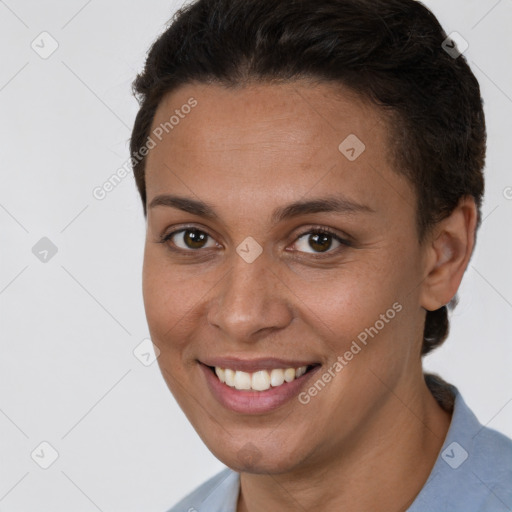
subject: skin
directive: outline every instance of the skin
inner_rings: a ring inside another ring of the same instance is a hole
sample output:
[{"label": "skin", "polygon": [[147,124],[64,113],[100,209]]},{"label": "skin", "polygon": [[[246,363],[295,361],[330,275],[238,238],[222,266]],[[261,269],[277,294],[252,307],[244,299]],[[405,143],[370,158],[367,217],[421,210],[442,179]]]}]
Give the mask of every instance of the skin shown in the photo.
[{"label": "skin", "polygon": [[[348,91],[330,85],[295,82],[286,84],[252,84],[232,90],[220,85],[187,84],[165,96],[156,113],[153,128],[164,122],[192,96],[199,104],[148,153],[146,173],[148,215],[143,278],[144,301],[152,340],[160,348],[159,365],[170,390],[206,445],[222,462],[242,474],[238,512],[314,510],[321,503],[321,510],[404,511],[425,484],[449,429],[450,415],[440,408],[423,381],[420,353],[425,312],[438,308],[454,297],[473,249],[476,214],[474,202],[467,198],[420,243],[416,226],[416,201],[411,183],[396,172],[388,151],[390,130],[379,110]],[[319,376],[347,351],[358,334],[371,326],[397,301],[403,308],[306,406],[294,398],[271,413],[255,415],[234,413],[216,402],[207,387],[198,360],[218,356],[247,358],[272,357],[317,361],[322,365]],[[328,197],[342,197],[367,207],[370,211],[308,213],[273,224],[271,216],[275,209],[299,200]],[[216,220],[163,205],[150,207],[155,196],[171,194],[205,202],[215,208]],[[309,243],[317,227],[329,227],[351,245],[332,244],[326,253]],[[205,248],[187,248],[183,232],[162,244],[161,237],[190,225],[208,234]],[[355,161],[349,161],[337,148],[349,134],[356,134],[367,148]],[[250,235],[264,250],[254,262],[248,264],[235,250]],[[173,242],[183,249],[181,253],[172,251]]]}]

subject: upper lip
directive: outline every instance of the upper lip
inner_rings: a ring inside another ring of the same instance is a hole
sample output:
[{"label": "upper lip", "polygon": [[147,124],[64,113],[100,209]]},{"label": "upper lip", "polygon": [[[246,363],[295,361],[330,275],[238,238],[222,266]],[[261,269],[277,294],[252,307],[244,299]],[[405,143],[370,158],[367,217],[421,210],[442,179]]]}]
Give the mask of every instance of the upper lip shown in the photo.
[{"label": "upper lip", "polygon": [[299,368],[299,367],[320,364],[310,360],[294,360],[275,358],[261,358],[245,359],[230,357],[215,357],[202,360],[199,360],[202,364],[213,367],[219,367],[224,369],[228,368],[237,371],[253,372],[261,370],[274,369]]}]

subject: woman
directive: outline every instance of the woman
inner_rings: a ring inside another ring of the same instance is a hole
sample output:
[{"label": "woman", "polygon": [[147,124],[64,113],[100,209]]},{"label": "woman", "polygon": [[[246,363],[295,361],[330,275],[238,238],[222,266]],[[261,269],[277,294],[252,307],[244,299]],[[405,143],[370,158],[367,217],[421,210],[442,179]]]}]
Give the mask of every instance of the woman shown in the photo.
[{"label": "woman", "polygon": [[146,313],[153,342],[160,349],[159,364],[169,388],[205,444],[228,468],[181,501],[172,511],[248,512],[273,510],[504,511],[512,507],[512,440],[479,424],[456,388],[436,376],[423,374],[421,357],[442,343],[448,334],[448,313],[474,248],[484,185],[485,125],[478,83],[456,45],[422,4],[411,0],[199,0],[181,10],[150,50],[145,68],[133,85],[141,105],[131,138],[134,171],[147,220],[143,284]]}]

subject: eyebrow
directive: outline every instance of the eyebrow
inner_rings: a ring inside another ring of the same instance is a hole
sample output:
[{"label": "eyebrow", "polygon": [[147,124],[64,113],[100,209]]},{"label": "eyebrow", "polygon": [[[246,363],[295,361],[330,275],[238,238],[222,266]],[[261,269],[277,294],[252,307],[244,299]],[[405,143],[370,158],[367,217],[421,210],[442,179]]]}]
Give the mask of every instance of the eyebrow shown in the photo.
[{"label": "eyebrow", "polygon": [[[275,224],[296,217],[303,215],[318,213],[324,213],[351,214],[360,212],[375,213],[375,210],[366,205],[360,204],[341,196],[330,196],[314,198],[310,200],[300,200],[278,208],[272,213],[271,221]],[[219,216],[212,205],[202,201],[186,197],[166,194],[154,197],[150,203],[149,207],[150,209],[161,206],[174,208],[199,216],[213,220],[217,220]]]}]

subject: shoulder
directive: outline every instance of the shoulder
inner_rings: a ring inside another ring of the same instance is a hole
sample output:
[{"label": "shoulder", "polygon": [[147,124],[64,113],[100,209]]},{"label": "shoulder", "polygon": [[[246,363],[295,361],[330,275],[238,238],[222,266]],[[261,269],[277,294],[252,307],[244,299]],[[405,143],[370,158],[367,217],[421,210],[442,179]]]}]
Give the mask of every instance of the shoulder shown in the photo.
[{"label": "shoulder", "polygon": [[472,460],[469,467],[475,476],[478,478],[480,486],[495,498],[499,500],[506,506],[506,510],[512,510],[512,440],[504,435],[494,430],[482,425],[479,430],[474,436],[473,442],[470,446],[469,450],[468,459],[472,454]]},{"label": "shoulder", "polygon": [[447,512],[456,512],[462,510],[466,512],[509,512],[512,508],[512,440],[500,433],[481,424],[455,388],[455,404],[451,424],[446,438],[430,476],[408,512],[423,512],[427,510],[443,510]]},{"label": "shoulder", "polygon": [[238,498],[239,486],[239,475],[227,467],[202,484],[173,507],[167,512],[236,512],[236,503]]},{"label": "shoulder", "polygon": [[[462,464],[467,464],[467,468],[481,479],[483,484],[487,484],[494,489],[504,486],[503,491],[512,499],[512,440],[503,434],[480,423],[474,414],[459,394],[457,398],[458,413],[457,422],[451,430],[454,447],[458,437],[464,447],[466,459]],[[508,505],[512,508],[512,502]]]}]

